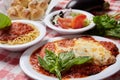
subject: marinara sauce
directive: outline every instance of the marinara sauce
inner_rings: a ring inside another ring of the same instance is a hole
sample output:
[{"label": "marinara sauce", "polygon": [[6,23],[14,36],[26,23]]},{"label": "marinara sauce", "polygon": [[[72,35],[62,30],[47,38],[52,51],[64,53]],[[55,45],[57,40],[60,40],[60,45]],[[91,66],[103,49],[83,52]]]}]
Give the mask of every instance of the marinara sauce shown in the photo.
[{"label": "marinara sauce", "polygon": [[17,22],[13,22],[11,26],[7,28],[0,30],[0,40],[3,41],[13,40],[18,37],[25,34],[30,33],[28,32],[35,30],[31,27],[32,26],[24,23]]}]

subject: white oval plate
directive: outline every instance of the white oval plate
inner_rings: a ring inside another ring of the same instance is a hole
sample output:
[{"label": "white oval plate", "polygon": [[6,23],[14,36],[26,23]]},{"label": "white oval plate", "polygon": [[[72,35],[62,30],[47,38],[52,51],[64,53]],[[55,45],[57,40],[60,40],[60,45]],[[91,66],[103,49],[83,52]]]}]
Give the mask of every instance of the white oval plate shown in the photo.
[{"label": "white oval plate", "polygon": [[[31,63],[30,65],[30,60],[29,60],[31,55],[33,52],[44,44],[48,42],[49,42],[62,39],[65,38],[66,38],[81,37],[79,36],[81,35],[71,35],[73,36],[68,36],[60,37],[52,38],[46,41],[41,42],[38,44],[26,50],[22,56],[21,55],[20,62],[20,66],[25,73],[32,78],[38,80],[58,80],[58,79],[53,77],[47,76],[43,74],[37,72],[33,69]],[[118,54],[116,58],[117,60],[115,61],[117,62],[112,65],[108,67],[99,73],[95,75],[90,76],[82,78],[73,78],[68,80],[100,80],[108,77],[114,74],[118,71],[120,70],[120,54],[119,55]],[[107,41],[112,42],[117,45],[117,46],[119,50],[120,53],[120,48],[120,47],[119,43],[115,42],[112,40],[105,38],[97,36],[92,36],[93,38],[99,41]]]}]

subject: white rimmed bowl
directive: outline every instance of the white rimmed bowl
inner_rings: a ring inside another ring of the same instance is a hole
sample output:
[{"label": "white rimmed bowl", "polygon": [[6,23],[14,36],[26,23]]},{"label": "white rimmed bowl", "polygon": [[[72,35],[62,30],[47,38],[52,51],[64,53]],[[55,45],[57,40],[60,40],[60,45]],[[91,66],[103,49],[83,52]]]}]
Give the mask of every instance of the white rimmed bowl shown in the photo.
[{"label": "white rimmed bowl", "polygon": [[48,27],[56,31],[61,34],[71,34],[82,33],[93,28],[95,25],[94,21],[93,23],[93,17],[95,16],[90,13],[82,10],[72,9],[72,13],[73,12],[84,14],[87,16],[87,20],[91,21],[90,22],[89,25],[82,28],[76,29],[65,29],[57,27],[54,25],[53,26],[51,19],[52,21],[53,16],[55,16],[55,15],[60,13],[62,11],[64,12],[68,10],[69,9],[62,9],[62,10],[58,10],[53,12],[49,14],[45,17],[44,22]]},{"label": "white rimmed bowl", "polygon": [[0,48],[1,48],[11,51],[22,51],[31,46],[39,42],[40,40],[41,42],[41,39],[45,36],[46,32],[46,27],[40,23],[34,21],[26,20],[12,20],[12,22],[17,22],[29,24],[35,25],[33,26],[39,30],[39,36],[32,41],[22,44],[13,45],[5,44],[0,44]]}]

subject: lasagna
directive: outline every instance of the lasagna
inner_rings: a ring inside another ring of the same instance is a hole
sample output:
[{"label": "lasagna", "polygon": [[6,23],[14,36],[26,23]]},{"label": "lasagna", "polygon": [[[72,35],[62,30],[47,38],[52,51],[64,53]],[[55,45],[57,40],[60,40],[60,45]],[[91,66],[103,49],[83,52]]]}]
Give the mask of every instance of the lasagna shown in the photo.
[{"label": "lasagna", "polygon": [[72,51],[74,52],[76,57],[81,56],[90,56],[95,60],[93,60],[95,64],[100,65],[106,65],[111,64],[115,62],[115,54],[116,56],[119,52],[118,53],[118,48],[113,43],[104,41],[97,41],[91,37],[82,37],[82,38],[66,39],[61,40],[53,42],[50,42],[45,45],[44,46],[41,50],[40,53],[41,56],[44,56],[45,54],[45,49],[51,50],[52,51],[57,55],[62,52],[67,52]]},{"label": "lasagna", "polygon": [[50,73],[45,70],[39,65],[38,66],[38,61],[36,60],[37,58],[36,54],[42,56],[40,57],[44,57],[45,55],[45,49],[47,49],[53,52],[57,55],[60,53],[65,52],[73,51],[75,55],[75,57],[84,56],[89,56],[93,58],[92,62],[83,64],[81,65],[76,65],[72,67],[66,72],[62,72],[62,78],[68,78],[73,77],[77,78],[93,75],[98,73],[105,69],[106,67],[110,66],[110,65],[115,63],[116,59],[116,57],[119,53],[119,51],[117,47],[114,43],[106,41],[98,41],[93,38],[94,37],[88,36],[82,36],[84,37],[70,39],[66,39],[58,40],[53,42],[49,42],[44,45],[39,49],[32,54],[30,59],[31,65],[32,63],[34,70],[35,68],[38,72],[51,76],[53,76],[54,75]]}]

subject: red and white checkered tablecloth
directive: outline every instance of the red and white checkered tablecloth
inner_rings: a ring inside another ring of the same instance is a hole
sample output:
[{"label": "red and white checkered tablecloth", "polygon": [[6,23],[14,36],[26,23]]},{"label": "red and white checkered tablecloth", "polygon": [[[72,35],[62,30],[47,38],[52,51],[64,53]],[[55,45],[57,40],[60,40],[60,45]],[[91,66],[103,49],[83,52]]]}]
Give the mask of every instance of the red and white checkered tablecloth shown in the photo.
[{"label": "red and white checkered tablecloth", "polygon": [[120,12],[120,0],[106,0],[104,1],[108,1],[110,5],[110,9],[113,11]]},{"label": "red and white checkered tablecloth", "polygon": [[[0,50],[0,80],[34,80],[30,78],[25,74],[24,74],[19,65],[19,61],[20,57],[21,56],[23,52],[12,52],[1,49]],[[107,1],[111,4],[110,5],[111,12],[116,12],[120,13],[120,0],[104,0]],[[48,28],[47,29],[47,33],[44,39],[47,39],[51,37],[60,36],[58,35],[61,35],[56,32]],[[120,80],[120,71],[118,72],[114,75],[104,80]],[[61,8],[65,7],[66,3],[67,3],[71,0],[61,0],[57,5],[57,7],[61,7]],[[0,3],[0,6],[2,6],[4,5]]]}]

